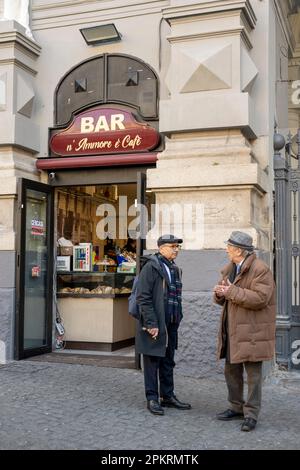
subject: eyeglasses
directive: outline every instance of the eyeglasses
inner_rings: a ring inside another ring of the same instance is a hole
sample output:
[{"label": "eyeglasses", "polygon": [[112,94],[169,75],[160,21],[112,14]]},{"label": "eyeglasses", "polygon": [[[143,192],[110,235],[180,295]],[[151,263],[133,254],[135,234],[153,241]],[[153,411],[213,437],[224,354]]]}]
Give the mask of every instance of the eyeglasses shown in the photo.
[{"label": "eyeglasses", "polygon": [[181,245],[173,245],[166,244],[162,245],[170,248],[174,251],[179,250],[181,249]]}]

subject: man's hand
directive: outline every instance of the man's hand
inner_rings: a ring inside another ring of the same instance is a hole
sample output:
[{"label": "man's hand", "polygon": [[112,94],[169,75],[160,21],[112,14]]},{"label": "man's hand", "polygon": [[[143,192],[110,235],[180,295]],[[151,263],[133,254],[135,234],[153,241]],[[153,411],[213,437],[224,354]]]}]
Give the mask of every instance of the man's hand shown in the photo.
[{"label": "man's hand", "polygon": [[156,339],[158,335],[159,331],[159,329],[157,328],[149,328],[151,329],[147,329],[147,332],[151,335],[153,339]]},{"label": "man's hand", "polygon": [[227,278],[226,282],[223,280],[221,284],[217,285],[214,287],[214,291],[217,296],[217,297],[221,297],[225,296],[229,288],[232,284]]},{"label": "man's hand", "polygon": [[223,294],[223,287],[225,286],[225,282],[223,280],[222,283],[215,286],[213,290],[217,297],[221,297],[225,296]]}]

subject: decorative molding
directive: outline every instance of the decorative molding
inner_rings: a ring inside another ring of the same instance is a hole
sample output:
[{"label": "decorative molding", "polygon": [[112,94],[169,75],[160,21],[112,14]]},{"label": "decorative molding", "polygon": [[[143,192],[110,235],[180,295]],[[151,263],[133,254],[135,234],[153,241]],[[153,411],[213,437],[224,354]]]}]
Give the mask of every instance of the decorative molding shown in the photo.
[{"label": "decorative molding", "polygon": [[[5,45],[18,44],[21,51],[26,51],[27,54],[30,54],[31,57],[36,58],[40,55],[41,51],[41,47],[37,43],[33,41],[25,35],[25,28],[21,27],[14,21],[0,22],[0,24],[2,31],[0,29],[0,44],[2,48]],[[5,23],[7,24],[7,30],[3,31]],[[24,31],[24,35],[18,30],[22,28]]]},{"label": "decorative molding", "polygon": [[273,3],[275,12],[276,14],[283,33],[289,46],[292,52],[293,51],[294,51],[296,47],[296,42],[292,29],[289,19],[290,16],[287,2],[284,1],[270,0]]},{"label": "decorative molding", "polygon": [[293,56],[299,56],[300,52],[300,5],[299,0],[293,0],[293,2],[290,1],[290,7],[289,12],[287,16],[289,25],[295,42],[295,46],[293,50],[292,51]]},{"label": "decorative molding", "polygon": [[18,73],[17,80],[17,107],[16,111],[21,114],[29,118],[30,118],[32,113],[33,103],[35,96],[35,94],[31,84],[22,76]]},{"label": "decorative molding", "polygon": [[33,5],[32,6],[32,10],[35,11],[40,11],[45,10],[62,7],[66,7],[70,6],[79,5],[81,6],[93,3],[99,3],[99,0],[74,0],[56,1],[45,3],[38,3],[38,0],[32,0]]},{"label": "decorative molding", "polygon": [[253,47],[250,41],[249,37],[245,31],[245,29],[241,27],[242,28],[238,28],[223,30],[222,31],[218,30],[202,33],[198,33],[182,35],[170,35],[166,37],[169,42],[172,43],[190,40],[201,39],[216,37],[230,36],[237,35],[241,36],[243,40],[245,45],[249,50]]},{"label": "decorative molding", "polygon": [[7,73],[2,73],[0,76],[0,111],[4,111],[6,110],[7,100]]},{"label": "decorative molding", "polygon": [[226,12],[234,10],[242,10],[247,21],[248,25],[250,29],[254,29],[256,24],[257,19],[250,3],[249,0],[216,0],[214,1],[204,1],[203,3],[187,4],[183,1],[183,5],[170,7],[163,9],[163,16],[169,23],[173,20],[184,17],[199,15],[204,15],[215,13]]},{"label": "decorative molding", "polygon": [[[99,11],[101,4],[105,3],[105,9],[111,8],[112,9],[116,8],[120,8],[120,5],[124,5],[124,1],[112,0],[62,0],[54,1],[46,3],[38,3],[38,0],[32,0],[32,11],[38,11],[51,10],[59,8],[77,7],[78,6],[81,10],[83,6],[90,7],[95,11]],[[131,4],[133,6],[140,6],[141,2],[134,0],[126,0],[127,5]],[[160,3],[164,0],[147,0],[143,2],[144,4],[149,3]],[[104,7],[101,8],[103,11]],[[166,3],[166,1],[163,2]]]},{"label": "decorative molding", "polygon": [[181,58],[179,62],[183,68],[187,73],[180,91],[182,93],[231,88],[232,84],[232,78],[231,74],[232,64],[232,46],[231,44],[224,46],[215,48],[211,47],[207,50],[202,50],[198,47],[189,49],[187,45],[184,50],[180,50]]},{"label": "decorative molding", "polygon": [[249,92],[253,83],[258,75],[258,71],[254,63],[248,53],[243,47],[241,50],[241,90],[244,92]]},{"label": "decorative molding", "polygon": [[287,181],[287,170],[281,170],[281,169],[279,170],[275,169],[274,171],[275,175],[275,179],[283,179]]},{"label": "decorative molding", "polygon": [[1,66],[12,65],[20,68],[34,76],[38,75],[37,74],[37,71],[33,69],[17,59],[13,59],[6,59],[0,60],[0,64]]},{"label": "decorative molding", "polygon": [[228,184],[224,185],[220,185],[210,186],[211,185],[203,186],[190,186],[171,188],[168,187],[164,188],[155,188],[155,193],[168,193],[172,192],[176,193],[180,192],[184,192],[187,190],[190,192],[199,192],[199,189],[203,189],[206,191],[224,191],[224,189],[229,190],[235,190],[239,189],[244,190],[251,190],[255,192],[259,197],[263,197],[266,193],[266,190],[262,190],[259,186],[256,186],[252,184]]},{"label": "decorative molding", "polygon": [[169,0],[154,0],[143,2],[137,2],[137,0],[129,0],[125,2],[121,0],[113,0],[115,1],[105,2],[105,7],[99,4],[100,2],[90,1],[78,3],[70,2],[58,2],[39,7],[33,7],[32,12],[32,30],[37,31],[37,30],[76,25],[110,21],[130,17],[145,15],[161,14],[161,9],[169,4]]},{"label": "decorative molding", "polygon": [[[244,43],[248,50],[253,48],[249,34],[251,29],[242,10],[233,9],[235,10],[216,11],[202,15],[198,13],[193,16],[189,16],[177,17],[169,19],[165,18],[173,28],[175,34],[170,34],[167,38],[170,43],[186,40],[202,39],[216,37],[222,37],[230,35],[240,35]],[[194,26],[190,32],[188,26],[186,29],[186,33],[181,35],[176,35],[176,26],[187,25],[192,25],[195,23],[199,23],[196,31]],[[213,29],[207,30],[206,24],[210,24]]]},{"label": "decorative molding", "polygon": [[295,58],[295,57],[291,59],[289,59],[289,67],[292,66],[300,66],[300,57]]}]

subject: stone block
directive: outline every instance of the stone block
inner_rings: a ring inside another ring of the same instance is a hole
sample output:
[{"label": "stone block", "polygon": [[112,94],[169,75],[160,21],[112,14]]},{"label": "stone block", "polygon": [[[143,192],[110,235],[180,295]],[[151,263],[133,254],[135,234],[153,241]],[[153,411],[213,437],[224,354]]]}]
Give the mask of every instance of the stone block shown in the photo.
[{"label": "stone block", "polygon": [[217,361],[216,356],[216,348],[220,314],[221,310],[219,306],[213,304],[212,296],[206,292],[191,293],[185,292],[183,296],[183,308],[184,316],[179,331],[179,342],[175,360],[177,364],[176,371],[184,375],[199,378],[215,376],[223,372],[223,361]]},{"label": "stone block", "polygon": [[13,359],[14,337],[14,332],[13,328],[14,324],[14,310],[15,306],[14,302],[15,294],[15,289],[1,288],[0,286],[0,363],[4,363],[8,361]]},{"label": "stone block", "polygon": [[0,251],[0,288],[14,288],[15,286],[15,266],[16,262],[15,257],[15,251]]}]

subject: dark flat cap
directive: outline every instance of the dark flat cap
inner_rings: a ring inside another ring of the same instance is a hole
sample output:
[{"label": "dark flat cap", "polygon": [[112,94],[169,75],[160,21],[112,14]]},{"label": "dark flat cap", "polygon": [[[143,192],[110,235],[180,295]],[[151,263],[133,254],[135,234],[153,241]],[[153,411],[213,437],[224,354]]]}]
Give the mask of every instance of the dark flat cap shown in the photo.
[{"label": "dark flat cap", "polygon": [[158,247],[164,244],[168,243],[172,243],[172,244],[176,243],[180,243],[179,244],[183,242],[183,240],[171,234],[166,234],[161,236],[160,236],[157,241],[157,243]]},{"label": "dark flat cap", "polygon": [[252,237],[248,234],[244,232],[238,231],[233,231],[230,236],[228,240],[224,243],[234,246],[250,251],[254,251],[253,241]]}]

